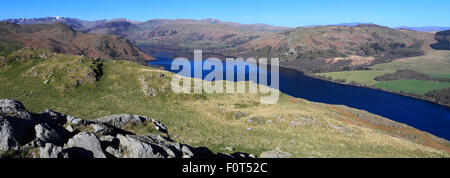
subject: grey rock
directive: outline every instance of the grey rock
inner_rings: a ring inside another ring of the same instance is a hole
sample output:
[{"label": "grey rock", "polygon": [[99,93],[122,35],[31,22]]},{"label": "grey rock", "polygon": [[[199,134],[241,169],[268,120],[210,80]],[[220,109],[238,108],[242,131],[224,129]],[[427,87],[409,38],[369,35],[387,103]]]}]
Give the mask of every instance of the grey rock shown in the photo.
[{"label": "grey rock", "polygon": [[239,111],[235,111],[234,113],[233,111],[233,119],[236,120],[240,118],[245,117],[249,115],[248,113]]},{"label": "grey rock", "polygon": [[282,151],[278,149],[275,149],[275,150],[263,152],[261,153],[260,158],[288,158],[292,156],[292,154],[285,152]]},{"label": "grey rock", "polygon": [[95,133],[103,134],[104,135],[113,134],[114,130],[114,129],[110,127],[103,124],[91,124],[90,126],[92,127]]},{"label": "grey rock", "polygon": [[20,103],[20,102],[8,99],[0,99],[0,113],[11,114],[15,114],[21,111],[26,111],[26,110],[22,103]]},{"label": "grey rock", "polygon": [[44,123],[40,124],[35,125],[34,130],[35,128],[36,138],[40,141],[46,143],[51,143],[57,145],[64,145],[64,144],[67,140],[67,136],[68,134],[66,130],[62,128],[58,127],[51,127],[47,124]]},{"label": "grey rock", "polygon": [[183,154],[183,158],[190,158],[194,156],[194,154],[189,147],[190,146],[184,145],[183,145],[181,150]]},{"label": "grey rock", "polygon": [[0,115],[0,150],[20,149],[18,148],[23,145],[24,145],[34,139],[34,132],[33,125],[29,123],[29,121],[18,118],[5,116]]},{"label": "grey rock", "polygon": [[50,143],[46,143],[45,146],[46,147],[41,147],[39,148],[40,152],[40,158],[68,158],[68,153],[65,151],[64,151],[62,147],[59,147],[54,145]]},{"label": "grey rock", "polygon": [[84,120],[79,118],[76,118],[72,120],[71,123],[77,125],[84,125]]},{"label": "grey rock", "polygon": [[70,125],[68,125],[64,128],[69,132],[73,132],[74,130],[74,128]]},{"label": "grey rock", "polygon": [[123,153],[119,150],[112,148],[114,147],[109,146],[106,148],[106,152],[112,155],[117,158],[121,158],[123,157]]},{"label": "grey rock", "polygon": [[117,139],[116,138],[110,135],[104,135],[106,136],[102,136],[98,139],[100,139],[100,141],[112,142],[115,140],[113,139]]},{"label": "grey rock", "polygon": [[120,144],[126,147],[126,152],[129,154],[124,154],[123,157],[126,158],[163,158],[165,157],[162,153],[160,149],[157,145],[144,141],[137,136],[132,135],[128,135],[124,136],[118,133],[117,137],[120,141]]},{"label": "grey rock", "polygon": [[130,123],[137,124],[144,122],[148,120],[146,117],[138,116],[139,115],[125,114],[117,114],[119,115],[115,115],[107,116],[95,119],[98,123],[108,124],[109,125],[120,128]]},{"label": "grey rock", "polygon": [[106,158],[106,157],[101,148],[100,140],[99,140],[95,134],[86,132],[81,132],[69,139],[67,143],[67,147],[69,150],[69,156],[80,157],[87,157],[102,158]]},{"label": "grey rock", "polygon": [[155,124],[155,128],[159,131],[168,135],[167,128],[166,126],[159,121],[152,118],[149,119],[149,118],[141,116],[129,114],[117,114],[119,115],[115,115],[107,116],[95,119],[96,123],[103,123],[103,124],[112,126],[117,128],[121,128],[128,124],[140,124],[144,122],[152,122]]},{"label": "grey rock", "polygon": [[230,147],[227,147],[223,148],[220,149],[224,150],[231,152],[234,151],[234,148]]}]

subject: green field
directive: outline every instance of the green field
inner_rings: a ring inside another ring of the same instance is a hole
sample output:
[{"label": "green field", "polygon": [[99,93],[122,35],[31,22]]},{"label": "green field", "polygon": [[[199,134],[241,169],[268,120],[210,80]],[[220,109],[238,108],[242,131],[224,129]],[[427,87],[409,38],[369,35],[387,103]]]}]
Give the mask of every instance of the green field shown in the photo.
[{"label": "green field", "polygon": [[431,91],[442,89],[450,87],[450,82],[435,82],[431,81],[411,80],[395,80],[397,81],[393,81],[379,82],[375,85],[376,87],[400,92],[411,93],[419,94],[423,95]]},{"label": "green field", "polygon": [[430,74],[430,76],[437,78],[450,78],[450,74]]},{"label": "green field", "polygon": [[373,86],[394,91],[400,91],[423,95],[430,91],[441,89],[449,87],[448,83],[442,83],[426,81],[410,81],[408,80],[383,82],[375,81],[375,77],[384,75],[388,73],[395,73],[396,70],[405,69],[410,69],[438,78],[450,78],[450,51],[438,51],[435,50],[427,52],[426,56],[422,56],[399,59],[389,63],[378,64],[370,67],[373,70],[347,71],[320,73],[314,75],[331,78],[333,80],[345,80],[345,83],[349,83],[354,82],[368,86]]},{"label": "green field", "polygon": [[347,71],[335,72],[323,73],[317,74],[317,75],[325,77],[330,77],[335,80],[336,79],[342,79],[346,80],[346,83],[355,82],[361,84],[367,85],[368,86],[372,86],[376,84],[378,82],[374,80],[375,77],[383,75],[388,73],[392,73],[396,71],[384,70],[363,70],[361,71]]}]

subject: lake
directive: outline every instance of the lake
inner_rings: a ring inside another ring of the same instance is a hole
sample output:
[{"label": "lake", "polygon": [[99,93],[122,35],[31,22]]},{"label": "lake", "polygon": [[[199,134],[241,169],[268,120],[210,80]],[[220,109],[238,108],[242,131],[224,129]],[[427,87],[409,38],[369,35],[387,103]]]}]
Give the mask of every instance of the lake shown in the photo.
[{"label": "lake", "polygon": [[[289,69],[280,68],[279,79],[279,87],[280,91],[291,96],[305,99],[316,102],[331,104],[346,105],[346,106],[363,110],[388,118],[395,121],[409,125],[418,129],[446,139],[450,141],[450,108],[431,102],[414,98],[368,88],[340,84],[326,81],[309,77],[298,71]],[[161,57],[157,57],[156,60],[148,62],[149,66],[160,67],[172,72],[176,73],[180,70],[170,70],[173,58]],[[245,70],[246,80],[248,80],[248,73],[257,71],[251,71]],[[209,71],[203,71],[203,78]],[[233,79],[226,80],[237,81],[236,77]],[[225,72],[226,67],[223,65]],[[191,64],[193,67],[193,60]]]}]

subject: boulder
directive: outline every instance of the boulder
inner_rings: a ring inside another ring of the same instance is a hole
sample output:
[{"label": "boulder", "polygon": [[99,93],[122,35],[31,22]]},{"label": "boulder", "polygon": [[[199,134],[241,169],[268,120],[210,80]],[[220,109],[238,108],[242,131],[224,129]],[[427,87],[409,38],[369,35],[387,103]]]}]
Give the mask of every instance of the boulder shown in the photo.
[{"label": "boulder", "polygon": [[130,123],[137,124],[144,122],[148,120],[146,117],[138,116],[139,115],[125,114],[119,114],[115,115],[107,116],[95,119],[96,122],[106,124],[119,128],[123,127],[128,124]]},{"label": "boulder", "polygon": [[46,147],[40,147],[39,149],[40,153],[40,158],[68,158],[68,153],[65,151],[64,151],[62,147],[59,147],[54,145],[50,143],[46,143],[45,146]]},{"label": "boulder", "polygon": [[24,145],[34,139],[34,130],[30,121],[14,117],[4,116],[0,115],[0,150],[7,150],[14,149],[16,150],[20,148],[20,146]]},{"label": "boulder", "polygon": [[98,138],[95,134],[86,132],[81,132],[68,140],[67,144],[67,148],[69,152],[69,156],[71,157],[92,158],[106,158],[106,157],[101,148],[100,140]]},{"label": "boulder", "polygon": [[275,150],[263,152],[261,153],[260,158],[288,158],[292,156],[292,154],[285,152],[282,151],[278,149],[275,149]]},{"label": "boulder", "polygon": [[61,146],[67,141],[68,131],[61,127],[51,127],[47,124],[45,123],[41,123],[43,124],[39,124],[35,125],[36,138],[40,141],[46,143],[50,143]]},{"label": "boulder", "polygon": [[26,111],[26,110],[23,104],[17,101],[12,100],[8,99],[0,99],[0,113],[10,114],[14,114],[19,112],[22,111]]},{"label": "boulder", "polygon": [[114,131],[115,129],[109,126],[102,124],[91,124],[90,126],[92,127],[94,132],[100,134],[105,135],[109,135],[114,134]]},{"label": "boulder", "polygon": [[116,158],[121,158],[123,157],[123,153],[119,150],[112,148],[114,147],[109,146],[106,148],[106,152],[108,153]]},{"label": "boulder", "polygon": [[127,152],[128,153],[123,155],[124,158],[163,158],[167,157],[167,153],[160,147],[155,144],[150,143],[141,137],[133,135],[129,135],[123,136],[125,135],[118,134],[117,137],[120,140],[120,144],[126,147],[126,150],[123,150]]},{"label": "boulder", "polygon": [[116,114],[118,115],[114,115],[102,117],[95,119],[96,122],[112,126],[117,128],[121,128],[128,124],[140,124],[144,122],[149,121],[153,122],[155,124],[155,128],[160,132],[168,134],[166,126],[157,120],[153,119],[150,119],[146,117],[136,115],[128,114]]}]

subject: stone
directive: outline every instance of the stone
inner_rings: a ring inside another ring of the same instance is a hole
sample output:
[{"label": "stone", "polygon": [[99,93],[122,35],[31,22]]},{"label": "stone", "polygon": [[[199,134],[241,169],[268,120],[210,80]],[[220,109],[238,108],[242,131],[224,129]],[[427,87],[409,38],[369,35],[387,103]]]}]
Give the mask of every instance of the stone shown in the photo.
[{"label": "stone", "polygon": [[106,124],[119,128],[123,127],[129,123],[138,124],[147,121],[148,119],[144,117],[136,115],[128,114],[118,114],[116,115],[112,115],[99,118],[95,119],[96,122]]},{"label": "stone", "polygon": [[117,158],[121,158],[123,157],[123,153],[119,150],[112,148],[114,147],[109,146],[106,148],[106,152],[112,155]]},{"label": "stone", "polygon": [[97,133],[103,134],[104,135],[111,134],[113,133],[113,129],[103,124],[91,124],[90,126],[92,127],[94,132]]},{"label": "stone", "polygon": [[8,99],[0,99],[0,113],[11,114],[15,114],[21,111],[26,111],[26,110],[23,104],[17,101],[12,100]]},{"label": "stone", "polygon": [[249,123],[254,123],[263,124],[265,120],[265,118],[261,116],[254,116],[250,117],[247,121]]},{"label": "stone", "polygon": [[67,143],[67,147],[69,150],[69,156],[85,158],[87,157],[94,158],[106,158],[106,157],[101,148],[100,140],[99,140],[95,134],[86,132],[81,132],[69,139]]},{"label": "stone", "polygon": [[32,126],[32,124],[30,124],[28,120],[24,120],[19,118],[4,116],[0,115],[0,150],[8,150],[12,149],[16,150],[20,148],[20,146],[24,145],[34,139],[34,130]]},{"label": "stone", "polygon": [[57,128],[51,127],[47,124],[43,123],[44,124],[39,124],[35,125],[35,129],[36,137],[39,141],[46,143],[51,143],[55,145],[64,145],[64,144],[67,140],[66,135],[67,137],[67,132],[63,132],[66,131],[66,130],[62,128]]},{"label": "stone", "polygon": [[187,145],[183,145],[181,150],[183,154],[183,158],[190,158],[194,156],[193,152],[191,150]]},{"label": "stone", "polygon": [[234,151],[234,148],[230,147],[224,147],[226,148],[222,148],[222,149],[227,151],[230,152]]},{"label": "stone", "polygon": [[165,156],[161,154],[160,150],[158,150],[158,146],[155,145],[141,140],[136,136],[129,135],[123,136],[125,135],[118,134],[117,137],[120,141],[120,144],[126,147],[126,152],[128,153],[123,155],[124,158],[164,158]]},{"label": "stone", "polygon": [[112,142],[115,140],[113,139],[117,139],[116,138],[110,135],[103,135],[105,136],[101,136],[100,139],[99,137],[100,141]]},{"label": "stone", "polygon": [[74,128],[70,125],[68,125],[64,128],[69,132],[73,132],[74,130]]},{"label": "stone", "polygon": [[285,152],[282,151],[278,149],[275,149],[275,150],[263,152],[261,153],[260,158],[288,158],[292,156],[292,154]]},{"label": "stone", "polygon": [[68,158],[68,153],[65,151],[64,151],[62,147],[59,147],[54,145],[50,143],[46,143],[45,146],[46,147],[40,147],[39,150],[40,158]]},{"label": "stone", "polygon": [[235,111],[234,113],[233,111],[233,119],[236,120],[240,118],[245,117],[249,115],[248,113],[239,111]]}]

